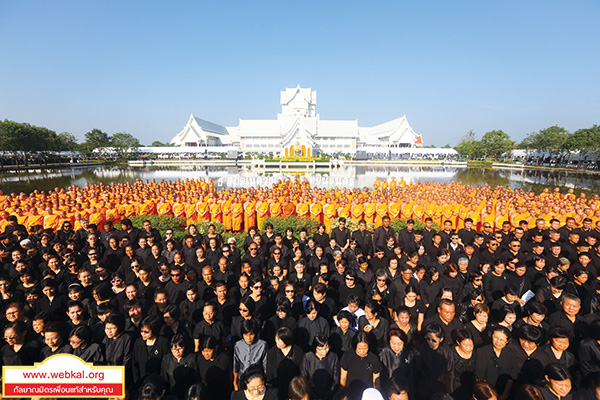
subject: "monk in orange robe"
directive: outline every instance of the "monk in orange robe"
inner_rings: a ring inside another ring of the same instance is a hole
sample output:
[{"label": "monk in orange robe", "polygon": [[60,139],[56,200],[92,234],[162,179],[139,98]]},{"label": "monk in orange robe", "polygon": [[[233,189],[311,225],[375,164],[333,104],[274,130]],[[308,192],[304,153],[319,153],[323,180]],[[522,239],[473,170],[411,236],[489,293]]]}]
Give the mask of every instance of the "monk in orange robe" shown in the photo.
[{"label": "monk in orange robe", "polygon": [[310,218],[319,223],[322,223],[322,217],[323,207],[321,203],[317,202],[314,202],[310,204]]},{"label": "monk in orange robe", "polygon": [[96,207],[91,207],[90,209],[90,213],[89,220],[90,224],[96,224],[97,227],[100,232],[103,228],[103,225],[105,220],[105,216],[104,213],[99,212]]},{"label": "monk in orange robe", "polygon": [[197,218],[199,222],[204,221],[209,221],[210,219],[210,214],[209,205],[205,196],[204,198],[197,202],[196,205],[196,210]]},{"label": "monk in orange robe", "polygon": [[283,209],[282,207],[282,203],[280,203],[277,199],[275,200],[269,204],[269,215],[272,217],[278,217],[282,216]]},{"label": "monk in orange robe", "polygon": [[330,228],[333,224],[333,222],[336,217],[338,206],[335,202],[332,202],[331,198],[328,197],[324,206],[323,207],[323,222],[327,229],[329,230]]},{"label": "monk in orange robe", "polygon": [[209,208],[211,221],[215,222],[221,222],[222,224],[222,214],[221,205],[219,201],[220,200],[215,200],[210,204]]},{"label": "monk in orange robe", "polygon": [[256,202],[253,197],[249,196],[243,206],[244,210],[244,228],[247,233],[250,227],[256,227]]},{"label": "monk in orange robe", "polygon": [[[367,224],[375,222],[376,204],[374,201],[368,200],[364,203],[364,217],[363,217],[367,223]],[[383,184],[387,183],[385,180]]]},{"label": "monk in orange robe", "polygon": [[288,197],[283,205],[282,214],[283,217],[287,217],[290,216],[295,215],[296,210],[296,206],[293,201],[291,197]]},{"label": "monk in orange robe", "polygon": [[242,230],[243,218],[243,206],[239,198],[234,198],[231,206],[232,222],[232,231],[236,232],[240,232]]},{"label": "monk in orange robe", "polygon": [[30,214],[27,220],[25,225],[28,231],[32,226],[39,225],[43,225],[44,216],[38,213],[37,208],[36,209],[35,207],[30,210]]},{"label": "monk in orange robe", "polygon": [[350,208],[350,212],[351,218],[355,220],[356,221],[363,219],[364,211],[364,205],[359,202],[359,201],[355,199],[354,198]]},{"label": "monk in orange robe", "polygon": [[231,231],[232,229],[232,218],[233,218],[231,213],[232,205],[232,201],[229,199],[227,193],[221,203],[221,213],[225,231]]},{"label": "monk in orange robe", "polygon": [[267,217],[269,217],[269,204],[265,199],[264,195],[260,195],[258,200],[256,203],[256,219],[257,227],[260,231],[261,230],[264,222]]},{"label": "monk in orange robe", "polygon": [[181,197],[177,196],[179,197],[176,197],[175,201],[172,205],[172,211],[174,216],[178,218],[185,218],[185,205],[182,201]]},{"label": "monk in orange robe", "polygon": [[305,201],[303,197],[300,197],[296,206],[296,215],[299,217],[309,217],[310,210],[309,207],[309,203]]}]

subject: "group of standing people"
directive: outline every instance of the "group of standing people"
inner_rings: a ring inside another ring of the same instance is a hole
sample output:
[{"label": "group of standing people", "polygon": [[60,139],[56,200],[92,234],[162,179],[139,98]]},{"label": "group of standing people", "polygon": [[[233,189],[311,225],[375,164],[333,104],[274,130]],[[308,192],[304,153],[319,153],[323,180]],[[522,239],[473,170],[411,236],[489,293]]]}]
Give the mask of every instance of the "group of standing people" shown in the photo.
[{"label": "group of standing people", "polygon": [[15,214],[7,216],[0,239],[0,302],[5,343],[0,350],[2,365],[30,365],[54,354],[69,353],[98,365],[125,365],[127,390],[133,398],[282,399],[351,399],[377,395],[392,399],[570,399],[574,394],[582,399],[594,399],[600,384],[600,243],[600,232],[588,217],[580,221],[537,218],[532,228],[529,221],[501,221],[500,228],[485,220],[479,226],[468,216],[458,229],[455,219],[444,220],[440,231],[434,229],[435,221],[427,216],[424,229],[416,229],[412,219],[397,233],[390,225],[391,217],[385,213],[375,231],[368,230],[369,222],[361,218],[356,231],[350,231],[343,216],[333,230],[321,222],[316,232],[286,230],[278,234],[269,223],[260,231],[252,225],[243,243],[224,239],[213,224],[203,236],[193,224],[182,241],[175,240],[173,230],[158,232],[148,220],[137,230],[128,218],[121,219],[119,229],[106,219],[100,227],[83,217],[77,227],[68,219],[56,230],[37,224],[26,228]]}]

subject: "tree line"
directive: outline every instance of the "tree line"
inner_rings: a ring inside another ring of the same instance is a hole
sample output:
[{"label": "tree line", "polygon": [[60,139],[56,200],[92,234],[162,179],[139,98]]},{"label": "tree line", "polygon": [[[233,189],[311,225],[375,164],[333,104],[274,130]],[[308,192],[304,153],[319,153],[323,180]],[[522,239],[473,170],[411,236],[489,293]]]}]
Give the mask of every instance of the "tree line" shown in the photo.
[{"label": "tree line", "polygon": [[[106,158],[127,159],[130,153],[134,153],[141,145],[139,140],[127,132],[118,132],[111,135],[99,129],[93,129],[85,134],[85,141],[80,144],[74,135],[68,132],[57,133],[45,127],[40,127],[25,123],[6,120],[0,122],[0,150],[12,155],[17,165],[21,163],[26,164],[28,159],[35,154],[36,158],[47,158],[58,152],[77,152],[87,158],[100,156]],[[94,149],[102,149],[111,150],[94,154]],[[160,142],[156,142],[152,145],[164,145]]]},{"label": "tree line", "polygon": [[492,158],[501,159],[506,154],[515,149],[521,149],[531,151],[558,153],[572,151],[579,151],[585,154],[600,155],[600,125],[594,125],[589,128],[580,129],[572,133],[562,127],[555,125],[536,132],[529,133],[520,143],[512,140],[510,136],[501,130],[489,131],[482,136],[481,140],[477,140],[473,131],[468,132],[454,148],[461,157],[472,159]]}]

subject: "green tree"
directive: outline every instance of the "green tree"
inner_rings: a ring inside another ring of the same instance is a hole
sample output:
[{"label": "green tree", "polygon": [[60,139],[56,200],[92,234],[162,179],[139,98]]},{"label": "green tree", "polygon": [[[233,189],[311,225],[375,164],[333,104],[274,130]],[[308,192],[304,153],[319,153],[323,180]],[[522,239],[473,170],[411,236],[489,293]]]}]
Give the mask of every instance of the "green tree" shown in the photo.
[{"label": "green tree", "polygon": [[566,129],[555,125],[545,129],[540,130],[533,141],[533,145],[534,149],[541,151],[558,152],[563,150],[568,138],[569,138],[570,134]]},{"label": "green tree", "polygon": [[169,143],[164,143],[159,141],[155,141],[150,145],[153,147],[173,147],[173,144]]},{"label": "green tree", "polygon": [[475,134],[471,129],[466,135],[461,138],[460,142],[456,145],[454,149],[458,152],[461,157],[465,158],[474,159],[478,157],[483,155],[482,149],[481,142],[475,139]]},{"label": "green tree", "polygon": [[108,134],[98,129],[93,129],[85,134],[85,142],[81,144],[80,149],[83,153],[87,155],[88,157],[92,155],[94,150],[97,149],[111,146],[111,139]]},{"label": "green tree", "polygon": [[133,137],[130,133],[120,132],[112,135],[111,140],[111,145],[116,153],[118,158],[122,159],[126,158],[130,151],[134,151],[140,147],[140,143],[138,139]]},{"label": "green tree", "polygon": [[27,123],[19,123],[14,121],[4,120],[0,125],[0,149],[13,153],[18,166],[20,157],[26,165],[29,153],[39,153],[43,157],[45,152],[55,150],[57,136],[55,132],[44,127],[33,126]]},{"label": "green tree", "polygon": [[486,154],[491,156],[497,159],[501,158],[503,153],[507,153],[513,150],[516,143],[510,139],[510,136],[501,130],[496,130],[494,131],[486,132],[482,138],[481,143]]},{"label": "green tree", "polygon": [[569,136],[565,142],[564,147],[567,150],[576,151],[580,151],[583,153],[587,153],[600,154],[600,125],[593,125],[592,127],[578,130]]},{"label": "green tree", "polygon": [[55,149],[58,151],[68,151],[72,152],[78,149],[78,142],[75,136],[68,132],[62,132],[57,135]]}]

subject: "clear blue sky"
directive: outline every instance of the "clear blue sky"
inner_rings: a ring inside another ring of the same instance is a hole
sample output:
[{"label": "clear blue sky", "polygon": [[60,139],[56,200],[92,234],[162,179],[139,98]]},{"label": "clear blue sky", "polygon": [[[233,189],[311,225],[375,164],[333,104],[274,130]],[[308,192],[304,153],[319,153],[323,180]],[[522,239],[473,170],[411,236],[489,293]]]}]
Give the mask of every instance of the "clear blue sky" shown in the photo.
[{"label": "clear blue sky", "polygon": [[156,140],[168,141],[183,128],[190,114],[224,125],[237,125],[239,119],[273,119],[280,110],[279,93],[286,87],[310,87],[318,93],[317,111],[323,119],[358,119],[360,126],[370,126],[406,115],[414,130],[423,135],[425,144],[455,144],[471,129],[479,136],[490,130],[501,129],[517,140],[534,131],[557,124],[572,131],[600,123],[600,4],[599,0],[565,1],[331,1],[80,1],[1,0],[0,7],[0,117],[73,133],[81,142],[89,129],[98,128],[110,133],[126,131],[139,138],[144,145]]}]

